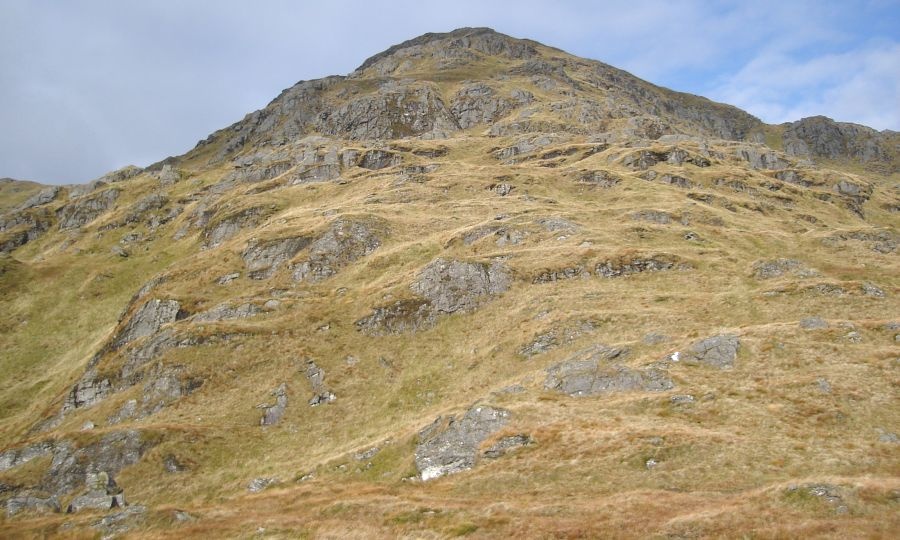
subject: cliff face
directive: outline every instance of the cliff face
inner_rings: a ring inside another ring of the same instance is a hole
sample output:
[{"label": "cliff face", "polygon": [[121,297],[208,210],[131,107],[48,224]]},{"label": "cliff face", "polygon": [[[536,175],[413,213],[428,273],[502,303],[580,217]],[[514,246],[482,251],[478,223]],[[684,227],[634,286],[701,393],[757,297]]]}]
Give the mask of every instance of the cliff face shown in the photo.
[{"label": "cliff face", "polygon": [[819,117],[772,127],[733,107],[658,87],[607,65],[486,29],[465,29],[417,37],[372,57],[351,74],[298,83],[246,118],[209,136],[190,151],[143,169],[127,167],[82,186],[51,187],[0,180],[0,500],[8,512],[0,536],[158,534],[162,536],[409,537],[511,537],[692,536],[887,536],[895,527],[897,400],[890,375],[900,329],[898,304],[896,135]]}]

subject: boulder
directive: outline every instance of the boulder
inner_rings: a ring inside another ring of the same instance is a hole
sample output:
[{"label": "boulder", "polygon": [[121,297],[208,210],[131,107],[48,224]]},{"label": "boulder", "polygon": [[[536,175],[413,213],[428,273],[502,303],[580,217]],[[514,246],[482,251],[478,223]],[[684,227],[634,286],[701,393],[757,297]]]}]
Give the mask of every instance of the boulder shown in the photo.
[{"label": "boulder", "polygon": [[510,415],[508,411],[487,406],[473,406],[460,419],[452,416],[445,420],[439,417],[434,423],[420,431],[418,444],[415,451],[415,464],[423,481],[434,479],[445,475],[457,473],[471,468],[475,465],[480,444],[491,435],[499,430],[508,422]]},{"label": "boulder", "polygon": [[307,402],[311,406],[315,406],[332,402],[337,398],[325,385],[324,382],[325,373],[312,359],[308,359],[305,368],[305,374],[311,386],[314,396]]},{"label": "boulder", "polygon": [[112,477],[102,471],[98,473],[88,472],[85,483],[87,487],[86,491],[74,498],[67,507],[67,513],[75,513],[87,509],[107,510],[118,507],[124,508],[126,504],[124,493],[116,484]]},{"label": "boulder", "polygon": [[740,340],[738,336],[731,334],[721,334],[701,340],[692,344],[688,350],[679,354],[678,359],[687,364],[698,364],[721,369],[729,369],[733,367],[740,347]]},{"label": "boulder", "polygon": [[282,383],[272,392],[272,396],[275,397],[275,404],[263,406],[264,412],[259,424],[263,426],[274,425],[279,423],[285,411],[288,401],[286,384]]},{"label": "boulder", "polygon": [[255,478],[249,482],[247,487],[247,491],[251,493],[258,493],[264,490],[270,486],[278,483],[278,479],[269,477],[258,477],[260,478]]}]

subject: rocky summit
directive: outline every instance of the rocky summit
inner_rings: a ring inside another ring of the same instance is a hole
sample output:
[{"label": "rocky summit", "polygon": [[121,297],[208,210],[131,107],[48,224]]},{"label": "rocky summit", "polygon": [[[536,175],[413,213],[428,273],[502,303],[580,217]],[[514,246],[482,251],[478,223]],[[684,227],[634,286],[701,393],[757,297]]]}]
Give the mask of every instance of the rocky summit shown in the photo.
[{"label": "rocky summit", "polygon": [[189,151],[145,168],[127,167],[80,186],[50,186],[8,179],[0,181],[0,433],[0,537],[271,537],[288,538],[891,537],[900,527],[898,368],[900,364],[900,134],[817,117],[772,126],[735,107],[655,86],[614,67],[480,27],[415,37],[370,58],[348,75],[298,82],[262,109],[204,139]]}]

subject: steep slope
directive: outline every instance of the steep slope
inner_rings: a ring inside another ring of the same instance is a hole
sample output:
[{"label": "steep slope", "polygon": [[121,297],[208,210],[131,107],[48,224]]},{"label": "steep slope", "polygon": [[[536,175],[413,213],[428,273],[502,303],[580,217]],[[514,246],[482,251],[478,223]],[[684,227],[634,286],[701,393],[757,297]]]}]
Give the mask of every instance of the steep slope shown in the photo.
[{"label": "steep slope", "polygon": [[[888,536],[897,526],[897,411],[898,312],[897,213],[900,203],[891,134],[816,119],[772,127],[733,107],[653,86],[617,69],[484,28],[417,37],[370,58],[350,75],[298,83],[257,112],[207,138],[189,152],[144,169],[125,168],[85,186],[42,190],[0,218],[0,437],[0,497],[7,507],[3,536],[136,533],[147,536],[409,537],[784,536]],[[122,489],[131,507],[109,511]]]}]

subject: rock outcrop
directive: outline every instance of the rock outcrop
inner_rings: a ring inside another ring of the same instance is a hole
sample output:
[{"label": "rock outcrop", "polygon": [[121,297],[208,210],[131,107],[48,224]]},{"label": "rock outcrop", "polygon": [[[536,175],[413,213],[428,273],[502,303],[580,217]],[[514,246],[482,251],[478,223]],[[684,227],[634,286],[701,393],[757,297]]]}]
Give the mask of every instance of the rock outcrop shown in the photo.
[{"label": "rock outcrop", "polygon": [[460,419],[453,416],[445,419],[440,417],[432,424],[419,432],[419,441],[415,453],[415,464],[423,481],[431,480],[439,477],[464,471],[471,468],[475,465],[480,444],[491,435],[499,430],[509,421],[510,413],[505,410],[482,405],[472,407]]},{"label": "rock outcrop", "polygon": [[308,259],[293,266],[292,278],[296,281],[318,282],[334,275],[342,268],[353,262],[374,252],[381,244],[381,240],[371,226],[365,222],[346,219],[338,219],[331,224],[326,232],[309,245]]},{"label": "rock outcrop", "polygon": [[126,506],[125,496],[123,490],[119,488],[113,478],[104,471],[96,473],[92,472],[87,473],[85,482],[87,490],[73,499],[67,507],[67,513],[75,513],[85,509],[108,510],[115,508],[122,508]]},{"label": "rock outcrop", "polygon": [[324,382],[325,374],[324,370],[317,365],[312,359],[307,359],[305,367],[305,375],[313,391],[313,395],[307,403],[311,406],[315,406],[332,402],[337,398],[326,386]]},{"label": "rock outcrop", "polygon": [[418,297],[376,308],[372,314],[356,322],[357,328],[369,334],[378,335],[407,332],[427,328],[433,325],[439,316],[457,313],[467,313],[473,311],[485,301],[508,290],[511,284],[511,275],[507,267],[498,260],[490,264],[476,263],[438,258],[422,269],[409,289]]},{"label": "rock outcrop", "polygon": [[786,125],[783,137],[785,152],[790,155],[831,159],[848,158],[857,160],[863,163],[869,163],[887,160],[889,156],[887,142],[882,134],[871,128],[851,123],[838,122],[823,116],[812,116]]},{"label": "rock outcrop", "polygon": [[720,334],[693,343],[686,352],[677,353],[678,360],[687,364],[697,364],[720,369],[730,369],[734,366],[740,346],[740,339],[735,334]]},{"label": "rock outcrop", "polygon": [[665,370],[659,367],[630,368],[615,362],[627,353],[627,350],[600,345],[595,345],[576,353],[566,360],[549,368],[544,383],[545,389],[567,394],[574,397],[588,396],[629,391],[665,391],[674,388],[674,384]]},{"label": "rock outcrop", "polygon": [[606,278],[614,278],[647,272],[653,272],[666,271],[676,269],[687,269],[691,267],[684,263],[679,263],[677,258],[666,254],[658,254],[660,255],[636,256],[625,256],[598,263],[595,267],[595,271],[596,275]]},{"label": "rock outcrop", "polygon": [[303,236],[280,238],[263,241],[252,241],[241,255],[251,279],[264,279],[269,277],[283,264],[291,259],[300,251],[310,244],[311,239]]},{"label": "rock outcrop", "polygon": [[72,229],[80,227],[92,221],[113,207],[119,195],[119,189],[108,189],[97,194],[75,199],[56,211],[60,230]]},{"label": "rock outcrop", "polygon": [[275,399],[275,403],[271,405],[262,405],[263,415],[260,421],[260,425],[265,426],[274,425],[279,423],[286,409],[288,403],[287,388],[286,384],[282,382],[276,389],[272,391],[272,395]]}]

